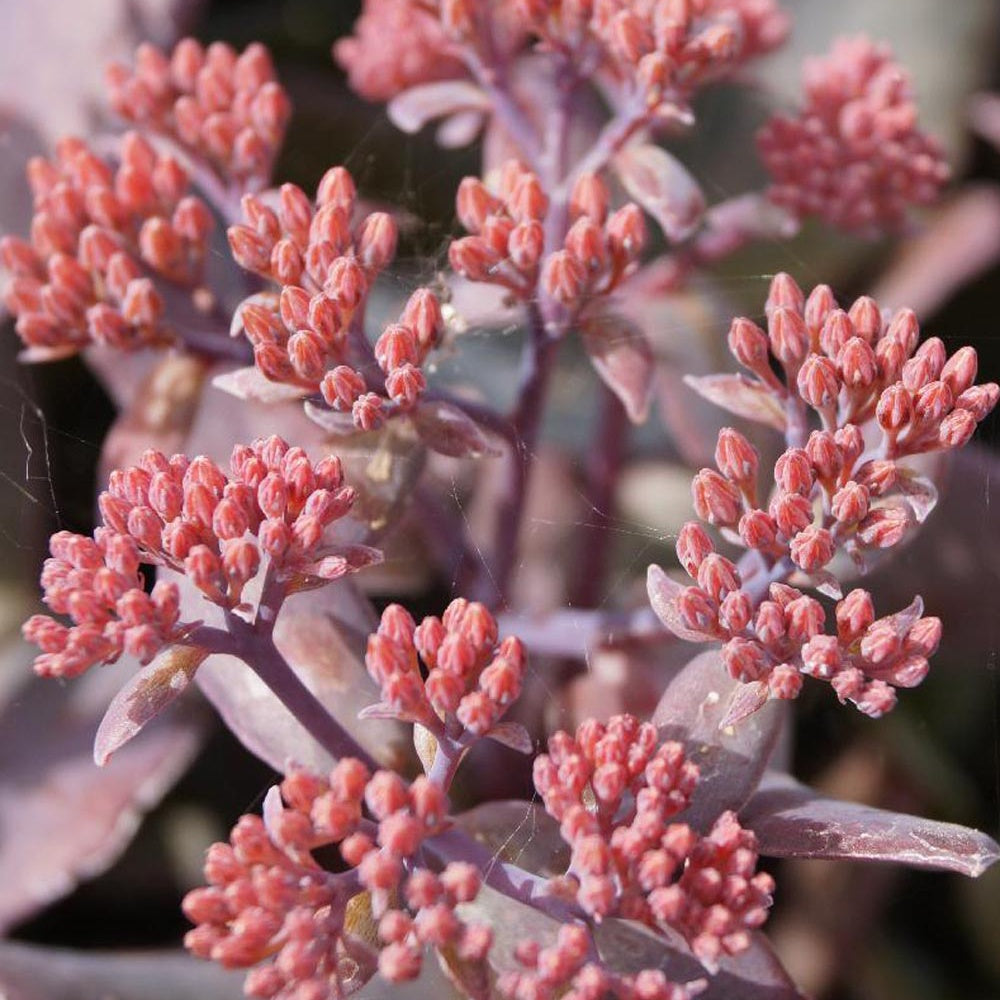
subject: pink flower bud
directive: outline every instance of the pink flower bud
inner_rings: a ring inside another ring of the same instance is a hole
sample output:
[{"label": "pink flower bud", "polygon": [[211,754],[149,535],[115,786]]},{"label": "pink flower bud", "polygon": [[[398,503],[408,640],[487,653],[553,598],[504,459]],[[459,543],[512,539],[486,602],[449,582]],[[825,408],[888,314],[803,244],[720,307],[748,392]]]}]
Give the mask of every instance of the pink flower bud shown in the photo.
[{"label": "pink flower bud", "polygon": [[817,409],[826,409],[834,404],[839,393],[840,385],[834,364],[829,359],[813,353],[805,360],[797,376],[797,385],[799,393],[807,403]]},{"label": "pink flower bud", "polygon": [[692,494],[695,510],[699,518],[715,525],[734,526],[738,521],[741,511],[741,505],[739,493],[736,487],[716,471],[704,468],[692,480]]},{"label": "pink flower bud", "polygon": [[771,548],[775,543],[777,535],[777,526],[771,516],[762,510],[756,509],[744,514],[740,519],[738,529],[741,539],[748,548],[766,550]]},{"label": "pink flower bud", "polygon": [[772,351],[779,361],[789,367],[795,367],[805,359],[809,351],[810,345],[809,337],[804,321],[799,313],[783,307],[776,307],[771,313],[768,326],[769,337]]},{"label": "pink flower bud", "polygon": [[851,319],[843,310],[835,309],[828,314],[821,329],[819,336],[819,343],[822,351],[832,358],[836,358],[848,342],[857,336],[857,332]]},{"label": "pink flower bud", "polygon": [[607,264],[607,256],[603,234],[599,225],[585,216],[575,222],[567,234],[564,245],[567,252],[579,262],[587,272],[597,274],[604,270]]},{"label": "pink flower bud", "polygon": [[976,429],[976,419],[973,413],[967,409],[956,409],[942,420],[939,428],[938,439],[942,447],[951,448],[961,447],[968,443]]},{"label": "pink flower bud", "polygon": [[411,329],[416,336],[421,351],[425,353],[437,344],[443,327],[443,320],[440,303],[435,295],[428,288],[419,288],[411,295],[400,318],[401,324]]},{"label": "pink flower bud", "polygon": [[729,427],[720,430],[715,453],[715,460],[720,472],[732,482],[745,489],[752,489],[755,484],[758,468],[758,456],[756,451],[744,435]]},{"label": "pink flower bud", "polygon": [[769,354],[767,337],[755,323],[745,318],[735,318],[731,325],[728,340],[730,351],[740,363],[752,371],[756,371],[767,367]]},{"label": "pink flower bud", "polygon": [[714,547],[708,535],[698,522],[687,522],[680,530],[676,545],[676,550],[679,561],[690,576],[696,577],[698,569],[702,562],[710,553],[714,552]]},{"label": "pink flower bud", "polygon": [[913,517],[908,508],[901,505],[873,509],[858,527],[858,538],[867,546],[877,548],[889,548],[899,543],[912,523]]},{"label": "pink flower bud", "polygon": [[834,543],[830,532],[825,529],[810,525],[791,539],[790,544],[790,554],[793,561],[806,572],[814,572],[827,564],[833,556],[834,550]]},{"label": "pink flower bud", "polygon": [[812,464],[806,450],[799,448],[790,448],[779,457],[775,465],[774,474],[776,484],[786,493],[797,493],[807,497],[811,494],[814,476]]},{"label": "pink flower bud", "polygon": [[331,203],[349,212],[353,207],[356,196],[356,189],[353,179],[347,169],[341,166],[329,168],[321,179],[316,191],[316,202],[321,207]]},{"label": "pink flower bud", "polygon": [[913,414],[913,402],[910,394],[901,381],[887,387],[880,395],[876,410],[876,416],[881,427],[885,430],[891,432],[897,432],[908,424]]},{"label": "pink flower bud", "polygon": [[354,404],[365,391],[366,387],[365,380],[361,374],[348,366],[341,365],[326,373],[320,384],[320,391],[325,401],[331,408],[343,412],[350,410]]},{"label": "pink flower bud", "polygon": [[642,251],[646,241],[646,229],[644,217],[636,204],[629,203],[616,211],[609,217],[605,225],[605,232],[611,249],[614,254],[627,260],[635,260]]},{"label": "pink flower bud", "polygon": [[841,523],[847,525],[855,524],[864,519],[869,509],[869,492],[866,487],[858,483],[852,481],[845,484],[833,497],[831,503],[831,513]]},{"label": "pink flower bud", "polygon": [[881,311],[876,303],[871,297],[861,296],[853,304],[849,312],[849,317],[857,335],[870,345],[875,343],[881,334],[883,324]]},{"label": "pink flower bud", "polygon": [[572,190],[569,206],[571,216],[574,220],[581,217],[586,217],[599,225],[603,225],[607,216],[610,197],[607,187],[599,176],[593,173],[584,173],[577,179]]},{"label": "pink flower bud", "polygon": [[572,305],[576,304],[586,288],[587,277],[583,265],[567,251],[557,251],[546,258],[541,277],[541,286],[546,295],[565,305]]},{"label": "pink flower bud", "polygon": [[381,270],[390,262],[395,255],[398,235],[397,227],[394,219],[387,213],[377,212],[369,216],[362,227],[358,242],[358,258],[366,269]]},{"label": "pink flower bud", "polygon": [[955,408],[969,411],[977,422],[983,420],[995,407],[1000,396],[1000,387],[995,383],[987,383],[977,386],[972,386],[961,393],[955,401]]},{"label": "pink flower bud", "polygon": [[869,388],[878,378],[878,363],[874,352],[867,342],[859,337],[854,337],[847,341],[837,358],[838,369],[845,384],[850,390],[861,390]]},{"label": "pink flower bud", "polygon": [[782,536],[786,539],[790,539],[811,524],[813,520],[814,513],[812,504],[808,498],[799,494],[781,493],[773,497],[769,505],[769,513]]},{"label": "pink flower bud", "polygon": [[816,340],[829,314],[838,307],[831,288],[827,285],[818,285],[812,290],[805,303],[803,313],[807,329],[812,339]]},{"label": "pink flower bud", "polygon": [[946,363],[940,374],[940,378],[948,387],[954,396],[958,397],[974,384],[977,372],[978,362],[976,350],[969,346],[961,347]]},{"label": "pink flower bud", "polygon": [[769,291],[765,306],[765,313],[770,321],[778,309],[785,309],[801,318],[805,304],[805,298],[803,292],[791,276],[784,272],[779,272],[773,277],[769,287]]},{"label": "pink flower bud", "polygon": [[530,272],[539,264],[544,248],[544,230],[540,223],[534,220],[530,220],[519,224],[511,230],[507,243],[507,252],[513,265],[523,272]]},{"label": "pink flower bud", "polygon": [[388,325],[375,344],[375,356],[382,371],[388,373],[406,364],[420,365],[420,352],[415,334],[409,327],[398,324]]}]

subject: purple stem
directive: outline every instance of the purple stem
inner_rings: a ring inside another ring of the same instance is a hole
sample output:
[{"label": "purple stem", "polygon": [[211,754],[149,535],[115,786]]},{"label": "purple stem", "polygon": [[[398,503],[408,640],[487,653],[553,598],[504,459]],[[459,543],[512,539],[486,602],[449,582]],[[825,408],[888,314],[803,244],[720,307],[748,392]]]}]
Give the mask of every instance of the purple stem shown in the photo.
[{"label": "purple stem", "polygon": [[586,913],[576,904],[547,893],[550,880],[521,868],[513,863],[503,862],[489,849],[461,830],[454,828],[426,840],[422,846],[444,863],[462,861],[475,865],[482,875],[484,884],[508,897],[531,907],[561,922],[587,921]]},{"label": "purple stem", "polygon": [[509,464],[507,481],[497,509],[495,535],[491,566],[483,566],[471,588],[473,598],[495,606],[509,600],[509,585],[517,555],[517,542],[525,505],[528,477],[538,439],[546,394],[558,342],[547,337],[542,317],[536,305],[528,306],[529,316],[528,338],[522,354],[522,368],[517,405],[510,421],[515,442],[508,459]]},{"label": "purple stem", "polygon": [[194,630],[187,641],[205,646],[215,653],[224,653],[238,657],[260,678],[318,743],[335,758],[355,756],[373,770],[378,766],[367,751],[340,725],[327,709],[305,685],[278,649],[273,640],[274,625],[285,594],[284,584],[269,571],[266,577],[256,618],[253,625],[229,610],[225,613],[226,630],[201,626]]},{"label": "purple stem", "polygon": [[570,603],[575,606],[589,607],[599,602],[609,559],[609,542],[613,534],[605,529],[614,504],[616,486],[625,456],[625,446],[629,425],[627,415],[619,399],[602,384],[600,398],[601,409],[598,436],[589,449],[587,465],[587,497],[592,509],[590,517],[598,519],[582,526],[580,541],[582,556],[577,571],[577,584],[572,588]]}]

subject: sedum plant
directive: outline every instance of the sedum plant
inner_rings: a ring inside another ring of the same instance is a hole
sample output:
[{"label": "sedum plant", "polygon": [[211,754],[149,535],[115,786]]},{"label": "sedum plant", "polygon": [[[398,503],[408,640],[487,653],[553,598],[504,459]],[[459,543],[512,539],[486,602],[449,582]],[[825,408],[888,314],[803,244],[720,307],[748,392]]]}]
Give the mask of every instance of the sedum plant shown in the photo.
[{"label": "sedum plant", "polygon": [[[384,323],[371,320],[381,277],[395,268],[400,223],[391,211],[371,209],[346,168],[332,165],[313,192],[271,178],[292,108],[264,49],[182,41],[169,53],[141,45],[132,64],[108,69],[109,102],[129,131],[97,145],[71,137],[27,166],[35,211],[29,235],[3,237],[6,301],[29,362],[81,352],[96,362],[132,352],[150,366],[190,362],[203,397],[229,393],[254,431],[203,455],[145,440],[107,478],[94,535],[55,533],[41,577],[46,612],[24,622],[38,675],[69,679],[125,658],[136,666],[96,732],[95,756],[103,763],[196,681],[245,744],[285,775],[205,858],[205,886],[186,895],[187,947],[196,957],[246,971],[246,996],[287,1000],[342,998],[377,978],[397,985],[435,961],[461,997],[669,1000],[800,996],[764,936],[776,885],[760,857],[857,857],[977,875],[999,856],[989,837],[961,827],[823,798],[789,776],[776,749],[801,689],[815,681],[875,720],[926,677],[943,628],[918,595],[905,608],[877,608],[860,578],[923,529],[950,453],[966,444],[998,400],[998,385],[978,382],[976,351],[925,337],[906,303],[839,302],[827,284],[803,289],[789,273],[774,276],[759,316],[732,319],[727,344],[738,371],[688,376],[676,392],[701,395],[741,424],[719,431],[713,464],[692,477],[693,518],[675,539],[679,570],[649,565],[647,606],[623,598],[613,615],[595,608],[594,585],[609,573],[604,543],[587,550],[575,607],[535,617],[515,585],[546,403],[571,343],[592,361],[602,409],[586,491],[596,510],[606,506],[620,475],[628,426],[648,418],[656,359],[628,304],[687,288],[701,270],[759,239],[790,239],[809,216],[862,235],[900,231],[949,177],[940,147],[920,130],[905,75],[885,46],[850,38],[805,66],[802,107],[768,120],[757,139],[769,186],[713,205],[669,146],[698,125],[693,103],[703,87],[751,80],[756,59],[783,44],[790,17],[774,0],[368,0],[352,34],[333,48],[353,87],[407,133],[433,122],[444,150],[482,140],[482,171],[458,185],[447,272],[407,294]],[[552,731],[536,708],[541,687],[557,687],[599,634],[608,648],[636,648],[662,667],[662,697],[648,716],[582,717],[570,731]],[[435,375],[438,358],[461,351],[463,312],[498,311],[523,334],[520,372],[509,410]],[[361,589],[392,546],[409,545],[455,585],[441,614],[416,615],[395,602],[375,617]],[[432,472],[441,462],[495,466],[485,533],[447,517]],[[348,676],[352,697],[333,697],[307,665],[323,645],[336,661],[358,649],[366,672]],[[497,802],[487,777],[520,754],[528,799]],[[212,261],[217,229],[229,240],[229,268]],[[677,670],[678,643],[708,646]],[[531,830],[530,848],[508,832],[512,815]]]}]

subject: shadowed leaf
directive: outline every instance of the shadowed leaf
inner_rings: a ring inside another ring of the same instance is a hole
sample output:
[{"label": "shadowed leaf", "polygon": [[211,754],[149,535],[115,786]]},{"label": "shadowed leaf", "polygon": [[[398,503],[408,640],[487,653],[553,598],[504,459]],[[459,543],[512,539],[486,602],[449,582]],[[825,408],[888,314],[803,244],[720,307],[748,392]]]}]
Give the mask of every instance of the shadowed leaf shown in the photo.
[{"label": "shadowed leaf", "polygon": [[196,997],[200,1000],[238,1000],[242,995],[243,970],[227,971],[217,964],[199,960],[181,951],[130,954],[81,952],[12,943],[0,943],[0,995],[7,1000],[163,1000],[178,1000]]},{"label": "shadowed leaf", "polygon": [[733,694],[741,686],[724,671],[718,650],[709,650],[692,659],[669,684],[652,717],[663,738],[679,740],[685,744],[688,755],[700,768],[700,778],[690,806],[682,818],[698,829],[706,831],[721,813],[730,809],[739,811],[756,789],[779,737],[784,719],[783,705],[775,701],[768,702],[751,716],[734,725],[722,728]]},{"label": "shadowed leaf", "polygon": [[457,458],[497,457],[502,453],[491,444],[487,435],[475,421],[457,407],[446,402],[434,400],[420,403],[412,416],[413,424],[422,441],[431,449],[444,455]]},{"label": "shadowed leaf", "polygon": [[406,90],[391,100],[387,108],[388,116],[396,127],[407,133],[416,133],[431,120],[466,111],[490,111],[491,101],[483,90],[471,82],[462,80],[450,80],[419,85]]},{"label": "shadowed leaf", "polygon": [[977,877],[1000,858],[1000,845],[984,833],[965,827],[821,796],[787,775],[769,773],[741,813],[741,822],[755,831],[761,853],[772,856],[885,861],[920,868],[951,871]]},{"label": "shadowed leaf", "polygon": [[784,433],[786,422],[785,415],[779,402],[763,384],[739,374],[723,374],[702,376],[685,376],[683,380],[685,384],[716,405],[737,416],[767,425]]},{"label": "shadowed leaf", "polygon": [[626,147],[618,153],[613,162],[616,173],[628,193],[657,221],[669,241],[678,242],[688,237],[700,224],[706,205],[703,192],[694,178],[678,160],[661,147],[649,144],[637,143]]},{"label": "shadowed leaf", "polygon": [[207,653],[198,647],[180,645],[168,647],[138,672],[117,692],[100,723],[94,745],[94,760],[100,766],[106,765],[113,754],[136,735],[150,722],[168,707],[186,690]]},{"label": "shadowed leaf", "polygon": [[66,687],[35,677],[14,693],[0,716],[0,920],[0,929],[12,926],[72,890],[79,880],[97,875],[112,864],[132,838],[145,811],[154,805],[184,770],[200,746],[203,716],[190,705],[178,705],[148,727],[142,738],[125,746],[103,770],[93,766],[93,736],[110,697],[137,666],[134,661],[123,661],[113,666],[96,668]]},{"label": "shadowed leaf", "polygon": [[621,401],[631,421],[636,424],[643,423],[648,415],[654,372],[654,359],[650,344],[638,326],[623,317],[614,315],[600,315],[587,323],[583,329],[583,344],[599,376]]},{"label": "shadowed leaf", "polygon": [[671,578],[657,564],[651,564],[647,571],[647,592],[651,607],[664,626],[680,639],[692,642],[714,641],[715,637],[707,633],[691,629],[684,624],[677,609],[676,602],[679,595],[685,588]]}]

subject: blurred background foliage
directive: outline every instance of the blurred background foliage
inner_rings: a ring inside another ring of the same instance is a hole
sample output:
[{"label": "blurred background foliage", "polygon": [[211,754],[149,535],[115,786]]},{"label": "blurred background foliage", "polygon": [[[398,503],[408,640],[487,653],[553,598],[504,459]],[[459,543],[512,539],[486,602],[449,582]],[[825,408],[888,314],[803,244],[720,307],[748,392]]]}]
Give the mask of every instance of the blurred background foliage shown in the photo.
[{"label": "blurred background foliage", "polygon": [[[770,274],[788,269],[804,287],[825,280],[844,300],[875,288],[924,290],[976,240],[1000,240],[997,215],[948,222],[948,213],[972,192],[1000,192],[1000,151],[970,132],[966,108],[973,92],[1000,88],[1000,27],[996,0],[839,0],[787,0],[796,24],[791,45],[762,67],[760,87],[716,87],[699,101],[699,130],[676,148],[714,200],[759,186],[762,178],[751,151],[753,133],[772,107],[794,103],[802,55],[824,51],[834,35],[864,31],[889,42],[912,73],[925,126],[947,142],[956,178],[946,204],[923,219],[926,232],[901,249],[898,242],[863,243],[813,225],[790,243],[752,247],[658,310],[657,348],[699,362],[720,354],[730,315],[760,313]],[[129,36],[169,40],[173,22],[204,40],[267,43],[296,109],[276,178],[311,187],[330,164],[347,164],[366,198],[396,205],[420,220],[406,228],[398,265],[385,290],[387,300],[438,272],[455,226],[452,196],[461,177],[477,171],[477,148],[441,154],[428,134],[406,138],[391,126],[382,107],[365,104],[348,91],[329,54],[332,40],[348,32],[361,4],[355,0],[216,0],[213,4],[15,2],[0,45],[2,53],[34,49],[57,66],[48,77],[24,75],[15,59],[0,74],[0,115],[4,148],[0,179],[0,228],[24,231],[29,205],[21,177],[23,161],[64,128],[87,129],[101,123],[95,68]],[[1000,732],[998,728],[1000,525],[992,494],[998,429],[996,414],[979,432],[980,449],[959,461],[944,500],[920,540],[874,577],[871,586],[887,610],[920,589],[932,613],[946,608],[946,637],[928,680],[878,725],[836,705],[825,689],[809,687],[796,707],[795,771],[828,793],[997,831],[1000,813]],[[786,964],[806,991],[828,1000],[987,1000],[1000,994],[1000,869],[977,880],[846,863],[787,862],[778,870],[779,890],[770,929]],[[17,341],[8,322],[0,339],[0,559],[1,700],[20,705],[15,692],[28,662],[15,628],[36,597],[37,572],[51,530],[92,528],[96,465],[115,407],[77,359],[29,369],[16,364]],[[194,765],[150,815],[118,864],[13,931],[14,939],[87,949],[175,946],[187,926],[177,906],[183,891],[199,882],[203,847],[224,835],[238,814],[255,809],[274,775],[215,724]],[[629,588],[649,561],[671,559],[671,533],[690,515],[684,459],[696,458],[698,440],[676,447],[657,418],[632,441],[632,458],[614,510],[596,512],[600,528],[615,533],[615,586]],[[532,505],[533,546],[570,557],[572,518],[591,516],[575,499],[596,397],[593,375],[567,351],[565,376],[555,392],[548,425],[553,446]],[[1000,379],[1000,249],[991,261],[987,249],[964,279],[922,307],[925,334],[977,347],[983,379]],[[495,384],[482,389],[502,397],[514,364],[516,331],[471,331],[443,374],[472,382],[488,371]],[[17,769],[10,757],[0,760],[0,783]],[[672,406],[695,413],[695,404],[674,396]],[[436,596],[447,595],[447,581],[435,581]],[[36,88],[48,87],[46,102],[37,104]],[[90,34],[70,28],[89,20]]]}]

